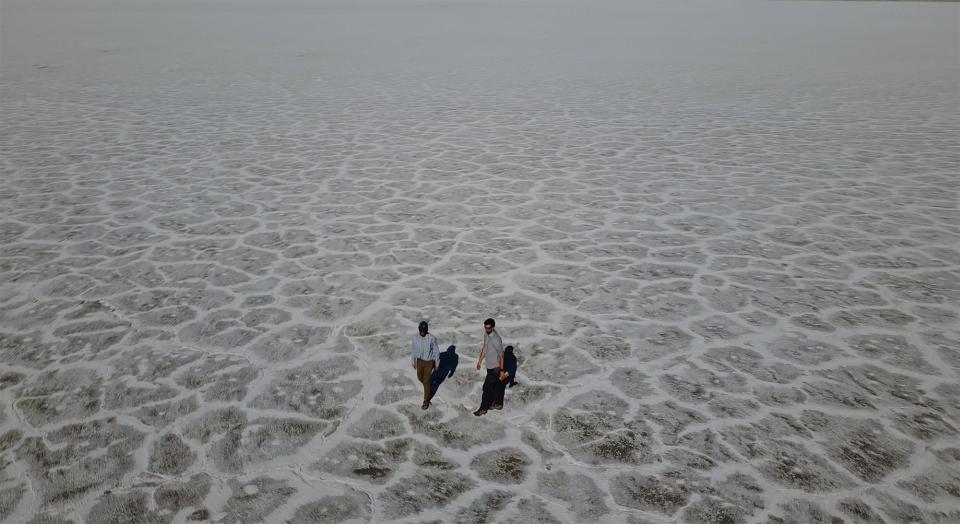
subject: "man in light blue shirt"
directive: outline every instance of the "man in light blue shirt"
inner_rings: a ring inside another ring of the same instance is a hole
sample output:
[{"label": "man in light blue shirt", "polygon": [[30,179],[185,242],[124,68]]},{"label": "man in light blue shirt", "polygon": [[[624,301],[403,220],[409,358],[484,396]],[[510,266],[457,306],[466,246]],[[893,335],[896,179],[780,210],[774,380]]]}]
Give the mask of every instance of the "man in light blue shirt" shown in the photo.
[{"label": "man in light blue shirt", "polygon": [[428,325],[426,321],[420,321],[418,328],[419,333],[413,336],[411,344],[411,354],[412,366],[416,371],[418,381],[422,384],[424,389],[423,402],[421,408],[425,410],[430,406],[431,378],[433,371],[439,364],[439,358],[440,354],[436,337],[428,333]]}]

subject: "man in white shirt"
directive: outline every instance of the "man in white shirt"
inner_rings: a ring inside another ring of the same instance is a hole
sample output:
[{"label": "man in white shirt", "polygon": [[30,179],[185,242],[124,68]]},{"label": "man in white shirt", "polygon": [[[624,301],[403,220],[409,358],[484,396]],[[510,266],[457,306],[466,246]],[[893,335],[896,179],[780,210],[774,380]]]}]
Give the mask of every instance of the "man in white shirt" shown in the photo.
[{"label": "man in white shirt", "polygon": [[423,402],[421,408],[425,410],[430,406],[431,378],[433,371],[439,364],[439,353],[437,338],[428,332],[428,325],[426,321],[420,321],[418,328],[419,333],[413,336],[411,346],[411,354],[412,366],[416,371],[418,381],[422,384],[424,389]]}]

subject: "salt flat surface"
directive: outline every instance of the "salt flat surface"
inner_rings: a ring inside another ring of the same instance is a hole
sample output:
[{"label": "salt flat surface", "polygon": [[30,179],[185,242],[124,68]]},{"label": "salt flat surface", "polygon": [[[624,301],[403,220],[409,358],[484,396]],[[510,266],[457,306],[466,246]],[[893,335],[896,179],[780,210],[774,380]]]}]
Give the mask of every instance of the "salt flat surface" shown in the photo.
[{"label": "salt flat surface", "polygon": [[[11,522],[356,521],[529,522],[957,522],[960,518],[960,283],[958,7],[954,4],[779,2],[437,2],[4,0],[0,6],[0,166],[0,519]],[[476,418],[482,375],[473,369],[485,317],[495,317],[505,342],[519,347],[519,385],[507,393],[506,409]],[[426,318],[443,346],[458,345],[461,367],[443,385],[432,408],[424,412],[405,352],[417,321]]]}]

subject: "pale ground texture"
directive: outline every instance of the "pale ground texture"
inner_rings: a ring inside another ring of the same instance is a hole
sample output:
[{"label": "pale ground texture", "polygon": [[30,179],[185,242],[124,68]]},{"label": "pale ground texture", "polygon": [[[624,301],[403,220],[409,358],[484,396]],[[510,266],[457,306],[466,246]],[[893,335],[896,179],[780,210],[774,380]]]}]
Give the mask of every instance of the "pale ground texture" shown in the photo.
[{"label": "pale ground texture", "polygon": [[[0,169],[0,519],[10,522],[630,522],[958,522],[960,518],[960,286],[958,9],[957,4],[733,2],[624,3],[265,0],[2,0]],[[486,316],[497,318],[505,342],[517,345],[522,367],[503,411],[476,418],[482,375],[472,368]],[[425,412],[406,353],[418,320],[428,318],[442,345],[457,344],[462,364]]]}]

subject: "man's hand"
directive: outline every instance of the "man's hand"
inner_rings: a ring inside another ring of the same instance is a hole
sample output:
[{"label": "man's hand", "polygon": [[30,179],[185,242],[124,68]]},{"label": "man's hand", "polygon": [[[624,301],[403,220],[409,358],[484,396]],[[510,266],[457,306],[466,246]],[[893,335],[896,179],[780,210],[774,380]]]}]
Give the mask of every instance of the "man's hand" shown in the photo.
[{"label": "man's hand", "polygon": [[478,363],[476,365],[476,369],[479,370],[481,369],[481,364],[478,360]]},{"label": "man's hand", "polygon": [[412,366],[413,369],[416,369],[416,363],[413,363]]}]

